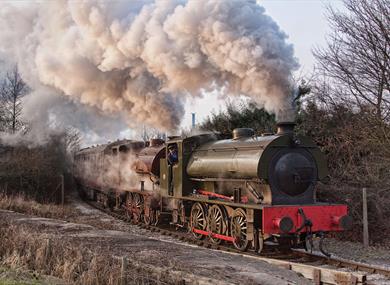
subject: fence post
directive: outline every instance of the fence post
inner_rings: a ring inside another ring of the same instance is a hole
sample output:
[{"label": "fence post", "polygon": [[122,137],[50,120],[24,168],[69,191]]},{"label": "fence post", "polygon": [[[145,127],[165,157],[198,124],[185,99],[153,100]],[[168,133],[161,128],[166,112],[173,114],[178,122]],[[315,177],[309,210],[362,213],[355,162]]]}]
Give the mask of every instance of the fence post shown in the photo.
[{"label": "fence post", "polygon": [[363,200],[363,245],[366,249],[369,245],[369,239],[368,227],[368,223],[367,204],[367,189],[365,188],[364,187],[362,192]]},{"label": "fence post", "polygon": [[64,206],[65,199],[64,194],[65,196],[64,189],[64,176],[63,174],[59,175],[61,176],[61,205]]},{"label": "fence post", "polygon": [[121,262],[121,275],[120,279],[121,277],[120,284],[123,285],[127,285],[127,259],[126,257],[122,257]]}]

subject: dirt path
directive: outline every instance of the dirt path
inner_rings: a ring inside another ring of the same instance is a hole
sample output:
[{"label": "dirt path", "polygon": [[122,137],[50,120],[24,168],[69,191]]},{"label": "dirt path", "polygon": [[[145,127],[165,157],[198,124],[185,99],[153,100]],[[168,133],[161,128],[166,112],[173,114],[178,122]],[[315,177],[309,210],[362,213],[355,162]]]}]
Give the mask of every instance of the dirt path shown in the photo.
[{"label": "dirt path", "polygon": [[128,256],[131,262],[140,264],[162,274],[179,275],[188,282],[190,280],[197,280],[195,284],[307,284],[311,284],[308,280],[301,277],[289,270],[285,270],[275,266],[243,256],[215,251],[180,242],[174,239],[144,230],[117,220],[85,204],[76,201],[74,205],[80,213],[77,218],[72,217],[73,222],[27,216],[22,214],[6,211],[0,211],[0,219],[14,225],[22,225],[34,231],[59,237],[63,239],[76,241],[89,249],[98,248],[102,251],[109,251],[117,257]]}]

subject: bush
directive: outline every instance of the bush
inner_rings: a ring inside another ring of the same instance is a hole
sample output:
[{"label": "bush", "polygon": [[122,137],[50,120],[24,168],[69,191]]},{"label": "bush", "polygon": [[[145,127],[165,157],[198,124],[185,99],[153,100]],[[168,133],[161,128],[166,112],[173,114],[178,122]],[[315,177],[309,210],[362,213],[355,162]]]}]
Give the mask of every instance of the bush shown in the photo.
[{"label": "bush", "polygon": [[242,127],[254,129],[257,134],[273,132],[276,126],[275,116],[270,114],[263,109],[257,108],[254,104],[242,102],[237,106],[227,102],[226,111],[215,113],[210,116],[200,125],[200,129],[222,133],[221,134],[226,137],[230,137],[234,128],[242,128]]},{"label": "bush", "polygon": [[390,225],[387,221],[387,217],[390,216],[390,177],[388,169],[390,162],[390,129],[389,125],[378,120],[369,110],[355,111],[341,105],[334,105],[330,108],[322,109],[312,102],[309,102],[305,109],[301,110],[298,119],[297,132],[312,137],[326,155],[331,176],[331,183],[327,185],[319,185],[317,199],[324,201],[348,204],[352,216],[355,222],[355,226],[351,232],[341,235],[351,240],[362,241],[362,187],[368,187],[368,213],[370,237],[374,243],[388,243],[386,237],[390,235]]},{"label": "bush", "polygon": [[339,182],[344,182],[350,185],[372,187],[390,185],[390,177],[388,174],[388,166],[390,163],[390,126],[377,120],[370,112],[366,111],[355,112],[347,107],[340,105],[336,105],[329,109],[320,109],[312,101],[306,108],[301,111],[298,117],[298,121],[297,132],[313,138],[327,156],[328,160],[328,164],[332,177]]}]

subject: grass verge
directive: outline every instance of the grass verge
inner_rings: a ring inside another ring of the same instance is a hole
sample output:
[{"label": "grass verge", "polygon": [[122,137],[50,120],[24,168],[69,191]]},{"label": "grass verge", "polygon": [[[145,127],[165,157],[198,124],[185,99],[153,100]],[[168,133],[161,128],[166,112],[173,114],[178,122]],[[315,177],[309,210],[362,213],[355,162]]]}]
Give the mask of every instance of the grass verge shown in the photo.
[{"label": "grass verge", "polygon": [[59,205],[50,203],[51,204],[43,204],[39,203],[32,199],[30,199],[24,195],[20,194],[16,195],[7,195],[3,193],[0,193],[0,209],[16,211],[16,212],[48,218],[61,218],[63,219],[71,216],[75,214],[75,209],[73,209],[69,206],[66,205],[64,206]]},{"label": "grass verge", "polygon": [[[29,227],[22,225],[13,225],[3,220],[0,224],[0,265],[7,268],[20,268],[33,271],[43,275],[54,276],[63,280],[71,284],[93,285],[98,284],[117,285],[122,284],[174,284],[177,282],[168,275],[156,275],[156,272],[137,263],[135,257],[127,255],[128,261],[126,271],[121,270],[121,258],[114,256],[110,248],[98,243],[97,241],[81,241],[77,239],[69,239],[65,238],[60,235],[50,235],[33,230]],[[127,283],[122,283],[125,278]]]}]

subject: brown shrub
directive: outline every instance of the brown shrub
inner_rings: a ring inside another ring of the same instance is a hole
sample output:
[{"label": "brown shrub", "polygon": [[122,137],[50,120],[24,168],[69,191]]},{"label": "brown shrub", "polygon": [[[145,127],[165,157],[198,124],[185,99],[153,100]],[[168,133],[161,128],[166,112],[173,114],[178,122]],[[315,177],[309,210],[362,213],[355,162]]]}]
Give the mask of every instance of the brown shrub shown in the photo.
[{"label": "brown shrub", "polygon": [[34,215],[47,218],[59,218],[63,219],[75,215],[75,209],[72,209],[69,205],[61,206],[53,203],[43,204],[39,203],[23,194],[12,195],[8,195],[4,193],[0,193],[0,209],[10,210],[30,215]]}]

